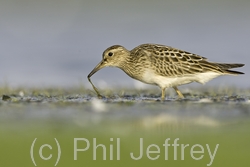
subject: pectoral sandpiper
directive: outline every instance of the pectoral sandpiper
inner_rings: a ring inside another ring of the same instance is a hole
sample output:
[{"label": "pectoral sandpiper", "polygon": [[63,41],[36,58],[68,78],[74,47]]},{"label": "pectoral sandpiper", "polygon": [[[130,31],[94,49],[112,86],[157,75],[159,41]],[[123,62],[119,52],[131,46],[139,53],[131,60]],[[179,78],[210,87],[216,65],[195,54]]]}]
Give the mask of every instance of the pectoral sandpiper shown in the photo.
[{"label": "pectoral sandpiper", "polygon": [[143,44],[136,47],[130,51],[123,47],[119,45],[115,45],[108,48],[104,51],[102,57],[102,61],[92,70],[88,76],[88,79],[96,92],[99,96],[101,96],[96,87],[91,83],[90,77],[99,70],[105,67],[111,66],[112,67],[117,67],[124,71],[128,75],[133,78],[142,82],[159,86],[162,92],[161,99],[164,100],[165,98],[165,89],[169,87],[174,88],[180,98],[184,97],[180,91],[178,90],[177,86],[194,82],[202,83],[203,84],[207,82],[212,79],[221,75],[234,75],[243,74],[245,73],[230,70],[231,68],[235,68],[244,66],[244,64],[234,64],[218,63],[210,62],[204,57],[184,51],[167,46],[156,44]]}]

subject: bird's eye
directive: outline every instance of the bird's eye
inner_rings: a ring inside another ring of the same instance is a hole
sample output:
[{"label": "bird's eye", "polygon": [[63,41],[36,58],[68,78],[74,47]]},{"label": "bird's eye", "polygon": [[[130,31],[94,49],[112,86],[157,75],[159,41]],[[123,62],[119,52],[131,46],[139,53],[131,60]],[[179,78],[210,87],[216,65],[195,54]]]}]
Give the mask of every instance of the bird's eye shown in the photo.
[{"label": "bird's eye", "polygon": [[113,54],[114,53],[110,52],[109,51],[108,56],[112,56]]}]

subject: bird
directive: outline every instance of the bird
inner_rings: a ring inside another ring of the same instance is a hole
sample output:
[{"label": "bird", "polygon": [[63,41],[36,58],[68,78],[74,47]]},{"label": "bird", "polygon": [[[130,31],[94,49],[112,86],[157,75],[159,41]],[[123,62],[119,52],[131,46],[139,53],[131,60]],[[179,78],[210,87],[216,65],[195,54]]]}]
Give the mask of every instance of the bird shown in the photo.
[{"label": "bird", "polygon": [[101,62],[88,74],[88,79],[96,92],[99,96],[101,96],[96,87],[92,83],[90,79],[91,76],[101,69],[105,67],[115,67],[119,68],[124,71],[127,75],[134,79],[138,80],[144,83],[158,86],[161,90],[161,100],[165,100],[165,90],[170,87],[174,89],[178,95],[179,98],[185,98],[181,92],[177,87],[178,86],[191,83],[192,82],[197,82],[203,84],[219,76],[224,75],[235,75],[244,74],[243,72],[235,71],[231,70],[231,68],[236,68],[244,66],[244,64],[236,63],[224,63],[210,62],[207,58],[185,51],[168,46],[163,45],[159,44],[148,44],[142,44],[129,51],[124,47],[120,45],[114,45],[107,48],[103,53]]}]

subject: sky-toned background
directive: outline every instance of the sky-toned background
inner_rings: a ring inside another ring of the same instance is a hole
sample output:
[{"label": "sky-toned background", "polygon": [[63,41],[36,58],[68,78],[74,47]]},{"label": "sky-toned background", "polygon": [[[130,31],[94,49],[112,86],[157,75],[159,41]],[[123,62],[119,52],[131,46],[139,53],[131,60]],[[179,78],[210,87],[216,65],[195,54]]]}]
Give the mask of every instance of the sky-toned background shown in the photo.
[{"label": "sky-toned background", "polygon": [[[81,0],[8,0],[0,2],[0,85],[7,84],[11,86],[75,86],[81,83],[89,87],[87,75],[101,59],[102,53],[107,47],[116,44],[124,45],[129,50],[143,43],[154,43],[163,44],[198,54],[208,58],[212,61],[238,63],[245,63],[246,67],[239,69],[247,74],[236,77],[229,76],[217,78],[207,85],[234,85],[244,87],[249,87],[250,76],[249,72],[250,52],[250,0],[212,0],[208,1],[202,0],[156,0],[152,1],[148,0],[131,1],[117,0],[97,0],[93,1]],[[135,86],[139,84],[118,69],[106,68],[93,75],[92,80],[97,86]]]}]

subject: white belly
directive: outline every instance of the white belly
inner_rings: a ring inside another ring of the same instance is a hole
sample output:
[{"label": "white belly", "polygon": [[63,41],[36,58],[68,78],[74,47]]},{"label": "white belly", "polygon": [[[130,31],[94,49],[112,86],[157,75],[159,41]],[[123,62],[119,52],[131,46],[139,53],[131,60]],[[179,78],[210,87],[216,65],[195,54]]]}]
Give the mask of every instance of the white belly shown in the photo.
[{"label": "white belly", "polygon": [[177,86],[190,83],[193,82],[198,82],[203,84],[214,78],[219,76],[222,75],[222,74],[214,72],[209,72],[203,73],[193,74],[182,76],[171,77],[165,76],[156,75],[153,71],[149,70],[144,73],[144,74],[141,81],[145,83],[157,85],[162,88]]}]

